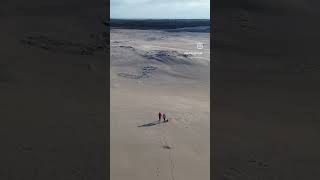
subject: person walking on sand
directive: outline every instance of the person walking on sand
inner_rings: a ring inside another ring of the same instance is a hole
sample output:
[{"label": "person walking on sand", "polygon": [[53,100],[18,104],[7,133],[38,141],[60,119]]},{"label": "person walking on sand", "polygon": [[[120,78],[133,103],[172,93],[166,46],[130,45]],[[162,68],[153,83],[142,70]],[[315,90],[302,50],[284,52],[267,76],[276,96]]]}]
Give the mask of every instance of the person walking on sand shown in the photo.
[{"label": "person walking on sand", "polygon": [[159,119],[160,122],[162,116],[161,112],[158,113]]},{"label": "person walking on sand", "polygon": [[162,116],[164,121],[165,123],[166,121],[166,114],[164,112]]}]

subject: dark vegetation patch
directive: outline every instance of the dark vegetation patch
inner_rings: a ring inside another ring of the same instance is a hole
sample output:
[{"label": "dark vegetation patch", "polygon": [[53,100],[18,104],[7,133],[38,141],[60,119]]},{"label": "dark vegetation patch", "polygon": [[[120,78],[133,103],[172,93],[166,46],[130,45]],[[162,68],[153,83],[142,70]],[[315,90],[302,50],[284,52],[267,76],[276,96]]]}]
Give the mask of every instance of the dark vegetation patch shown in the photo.
[{"label": "dark vegetation patch", "polygon": [[150,65],[148,66],[146,66],[142,67],[139,74],[135,74],[123,73],[118,73],[118,77],[119,76],[131,79],[135,79],[150,78],[152,73],[158,68]]},{"label": "dark vegetation patch", "polygon": [[143,55],[141,55],[145,58],[158,61],[167,64],[188,64],[188,65],[192,64],[189,58],[187,58],[191,56],[192,55],[180,53],[176,51],[165,51],[162,50],[158,51],[153,51],[147,52]]},{"label": "dark vegetation patch", "polygon": [[171,147],[167,145],[166,145],[161,146],[165,149],[170,149],[168,150],[173,149]]},{"label": "dark vegetation patch", "polygon": [[120,45],[119,47],[127,49],[135,49],[131,46]]}]

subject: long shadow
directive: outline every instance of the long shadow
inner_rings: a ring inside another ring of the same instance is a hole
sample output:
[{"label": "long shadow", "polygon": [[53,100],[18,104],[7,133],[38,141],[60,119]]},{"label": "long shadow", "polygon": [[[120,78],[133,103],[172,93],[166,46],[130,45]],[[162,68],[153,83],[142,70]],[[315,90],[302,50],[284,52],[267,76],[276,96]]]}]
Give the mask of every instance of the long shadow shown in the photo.
[{"label": "long shadow", "polygon": [[136,127],[149,127],[159,124],[163,123],[167,123],[168,121],[165,122],[161,121],[153,121],[155,122],[147,123]]}]

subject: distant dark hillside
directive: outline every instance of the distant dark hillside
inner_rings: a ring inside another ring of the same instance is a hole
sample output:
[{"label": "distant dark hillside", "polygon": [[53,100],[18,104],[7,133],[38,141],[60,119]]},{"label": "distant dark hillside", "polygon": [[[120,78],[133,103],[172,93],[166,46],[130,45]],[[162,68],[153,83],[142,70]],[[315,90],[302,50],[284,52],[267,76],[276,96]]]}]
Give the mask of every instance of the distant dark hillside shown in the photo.
[{"label": "distant dark hillside", "polygon": [[173,29],[191,27],[206,26],[210,26],[210,20],[208,19],[186,19],[180,20],[182,19],[176,20],[170,20],[166,19],[158,20],[132,20],[116,19],[112,19],[110,23],[111,28],[115,28],[136,29]]}]

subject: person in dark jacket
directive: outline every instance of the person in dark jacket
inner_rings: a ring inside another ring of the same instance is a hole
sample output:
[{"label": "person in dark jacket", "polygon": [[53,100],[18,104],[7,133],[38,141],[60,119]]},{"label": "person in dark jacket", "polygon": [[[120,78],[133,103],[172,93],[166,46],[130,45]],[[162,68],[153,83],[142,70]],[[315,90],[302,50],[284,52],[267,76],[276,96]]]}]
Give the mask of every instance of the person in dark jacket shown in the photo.
[{"label": "person in dark jacket", "polygon": [[163,121],[166,122],[166,114],[164,112],[162,116],[163,117]]}]

